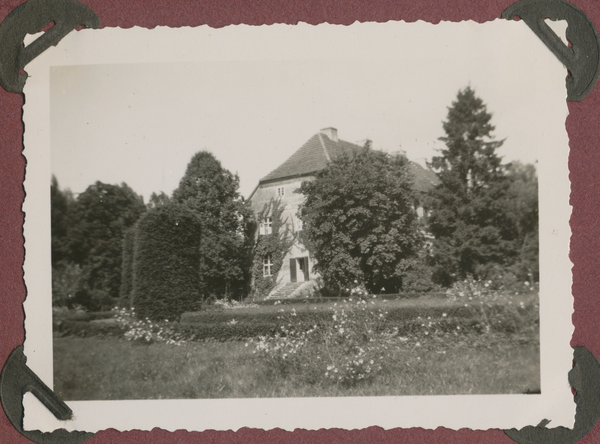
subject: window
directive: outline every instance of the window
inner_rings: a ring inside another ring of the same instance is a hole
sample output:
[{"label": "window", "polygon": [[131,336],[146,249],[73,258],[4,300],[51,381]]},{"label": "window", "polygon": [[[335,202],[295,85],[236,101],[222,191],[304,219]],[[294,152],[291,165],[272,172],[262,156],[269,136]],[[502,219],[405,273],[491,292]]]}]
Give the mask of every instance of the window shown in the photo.
[{"label": "window", "polygon": [[285,192],[285,191],[284,187],[279,187],[277,190],[278,196],[284,196]]},{"label": "window", "polygon": [[260,225],[260,235],[267,235],[272,234],[272,217],[266,217]]},{"label": "window", "polygon": [[272,258],[271,254],[269,254],[264,257],[263,262],[263,276],[267,277],[272,275],[272,266],[273,268]]}]

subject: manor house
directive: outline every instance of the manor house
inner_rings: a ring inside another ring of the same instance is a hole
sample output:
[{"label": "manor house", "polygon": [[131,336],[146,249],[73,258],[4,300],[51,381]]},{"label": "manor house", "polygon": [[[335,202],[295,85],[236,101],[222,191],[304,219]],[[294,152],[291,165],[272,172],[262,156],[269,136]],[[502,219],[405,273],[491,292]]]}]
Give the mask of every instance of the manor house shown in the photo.
[{"label": "manor house", "polygon": [[[328,163],[344,153],[351,154],[362,148],[362,146],[339,139],[336,129],[330,127],[323,129],[312,137],[281,165],[261,179],[249,198],[252,209],[257,216],[272,199],[279,199],[283,208],[282,219],[296,232],[302,230],[302,222],[297,216],[298,209],[303,200],[302,194],[293,192],[300,187],[302,182],[314,179],[317,172],[325,168]],[[309,251],[297,240],[284,259],[283,264],[276,277],[277,283],[268,298],[296,297],[302,295],[304,290],[317,284],[313,281],[316,277],[312,270],[314,263]],[[410,160],[409,172],[412,176],[415,190],[421,195],[427,192],[439,182],[435,173]],[[272,218],[266,215],[259,223],[259,236],[271,234]],[[272,258],[266,256],[263,260],[263,276],[272,276]],[[420,218],[425,217],[420,198],[414,205]],[[406,155],[403,153],[393,153],[397,155]]]}]

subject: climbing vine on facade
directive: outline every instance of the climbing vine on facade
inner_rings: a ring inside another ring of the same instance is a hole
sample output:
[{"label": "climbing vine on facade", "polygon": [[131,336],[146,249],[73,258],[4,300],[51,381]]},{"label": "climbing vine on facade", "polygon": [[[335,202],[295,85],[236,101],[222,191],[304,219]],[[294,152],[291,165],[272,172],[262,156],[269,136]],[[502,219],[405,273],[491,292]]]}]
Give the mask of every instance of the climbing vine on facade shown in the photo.
[{"label": "climbing vine on facade", "polygon": [[296,239],[297,235],[293,229],[282,216],[285,206],[281,204],[281,199],[271,199],[256,216],[259,229],[254,251],[252,276],[254,284],[253,298],[265,298],[277,284],[277,277],[286,255],[290,250]]}]

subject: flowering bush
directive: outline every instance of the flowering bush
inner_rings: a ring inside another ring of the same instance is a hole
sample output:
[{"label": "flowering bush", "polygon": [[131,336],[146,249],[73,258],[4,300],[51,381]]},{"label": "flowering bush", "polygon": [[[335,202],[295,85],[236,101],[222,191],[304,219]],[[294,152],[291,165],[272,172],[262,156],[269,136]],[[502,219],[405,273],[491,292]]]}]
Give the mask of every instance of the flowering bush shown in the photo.
[{"label": "flowering bush", "polygon": [[[323,338],[327,350],[335,349],[337,353],[329,353],[329,362],[325,376],[334,381],[347,385],[354,385],[359,381],[372,378],[375,374],[382,370],[382,363],[387,346],[383,336],[384,330],[385,318],[388,313],[380,309],[375,310],[368,306],[376,304],[373,300],[367,301],[362,298],[351,298],[340,304],[334,304],[332,318],[325,331]],[[353,293],[359,294],[360,288]]]},{"label": "flowering bush", "polygon": [[147,319],[137,319],[134,309],[118,308],[114,308],[113,310],[117,324],[125,331],[124,338],[131,341],[140,341],[149,343],[160,342],[172,345],[181,345],[185,342],[180,334],[170,325],[168,321],[158,322]]},{"label": "flowering bush", "polygon": [[295,308],[288,312],[281,310],[280,320],[285,321],[279,331],[274,337],[260,336],[256,343],[254,352],[269,370],[284,376],[293,375],[309,383],[324,382],[353,386],[359,382],[370,379],[383,369],[382,362],[387,349],[384,328],[386,312],[380,309],[374,309],[374,300],[368,301],[362,298],[352,298],[333,305],[330,319],[308,326],[298,322]]},{"label": "flowering bush", "polygon": [[[511,290],[506,289],[501,282],[476,280],[470,275],[465,280],[456,282],[447,292],[449,300],[455,302],[459,302],[471,311],[472,318],[478,321],[485,332],[489,332],[495,324],[514,324],[520,320],[524,323],[536,325],[539,318],[538,302],[537,297],[534,302],[536,306],[534,310],[526,310],[522,296],[528,295],[538,295],[538,284],[523,283],[521,292],[514,291],[515,286],[511,283]],[[513,329],[518,326],[512,325]]]},{"label": "flowering bush", "polygon": [[[300,379],[310,382],[314,382],[316,378],[315,367],[319,364],[313,361],[322,359],[319,355],[313,356],[314,352],[311,347],[314,343],[316,338],[317,325],[313,325],[312,328],[304,329],[296,327],[292,321],[280,327],[281,331],[276,333],[274,337],[266,336],[259,336],[256,343],[255,350],[253,351],[266,366],[270,372],[284,376],[293,375],[298,375]],[[293,319],[297,314],[294,309],[288,316]],[[250,342],[254,342],[251,338]]]}]

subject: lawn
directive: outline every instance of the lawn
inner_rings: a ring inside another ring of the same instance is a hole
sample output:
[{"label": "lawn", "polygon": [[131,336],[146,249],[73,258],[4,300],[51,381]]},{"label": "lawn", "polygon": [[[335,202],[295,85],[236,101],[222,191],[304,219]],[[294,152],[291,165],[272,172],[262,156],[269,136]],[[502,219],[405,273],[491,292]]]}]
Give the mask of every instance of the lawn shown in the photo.
[{"label": "lawn", "polygon": [[[65,400],[213,398],[420,395],[536,393],[540,388],[539,342],[537,294],[517,296],[504,295],[496,300],[466,298],[462,301],[431,297],[389,300],[373,299],[348,301],[238,306],[233,309],[212,309],[184,315],[181,323],[137,325],[131,331],[152,331],[151,342],[124,339],[127,330],[114,319],[71,321],[65,313],[55,319],[54,352],[54,390]],[[176,345],[164,343],[170,337],[177,338]]]},{"label": "lawn", "polygon": [[408,338],[399,336],[389,339],[384,368],[374,379],[351,386],[343,386],[327,380],[308,382],[293,375],[283,375],[275,372],[253,354],[253,344],[242,341],[214,342],[189,342],[177,347],[163,343],[145,344],[114,338],[96,338],[54,337],[54,390],[64,400],[74,400],[276,397],[333,396],[361,396],[527,393],[537,392],[540,387],[539,344],[537,333],[512,334],[444,334]]}]

